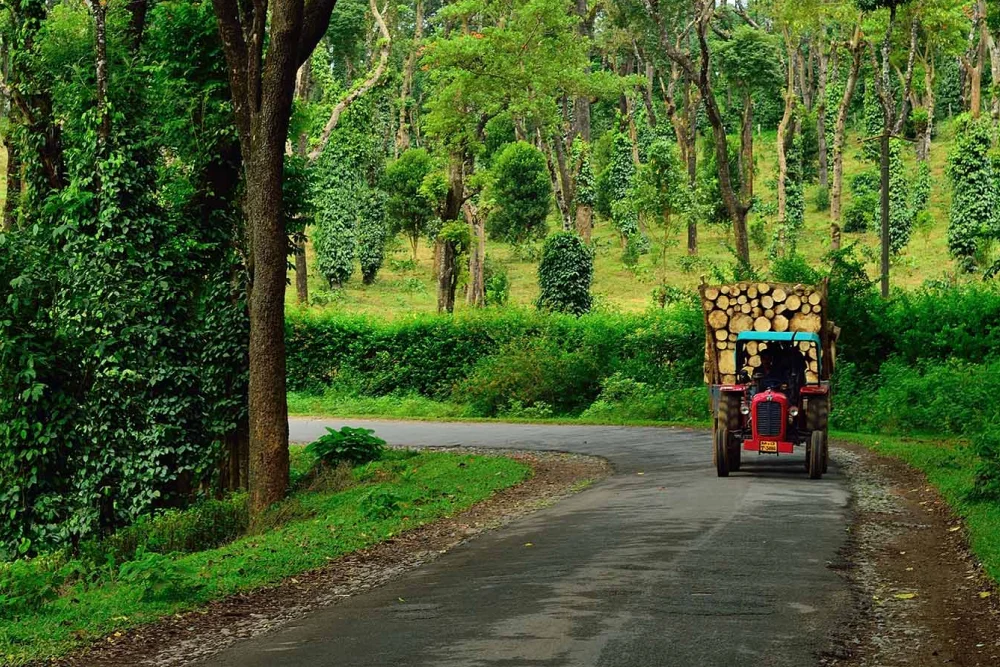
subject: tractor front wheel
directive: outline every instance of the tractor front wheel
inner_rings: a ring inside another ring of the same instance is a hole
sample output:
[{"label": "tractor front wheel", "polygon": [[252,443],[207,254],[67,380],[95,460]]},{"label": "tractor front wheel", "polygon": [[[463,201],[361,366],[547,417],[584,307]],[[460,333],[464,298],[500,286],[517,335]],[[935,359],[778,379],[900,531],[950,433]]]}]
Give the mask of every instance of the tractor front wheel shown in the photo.
[{"label": "tractor front wheel", "polygon": [[809,475],[811,479],[820,479],[825,471],[825,463],[827,456],[827,437],[825,431],[814,431],[811,436],[811,440],[807,455],[809,467]]},{"label": "tractor front wheel", "polygon": [[717,470],[718,477],[728,477],[730,472],[729,459],[729,449],[728,445],[729,437],[729,430],[723,427],[718,427],[714,433],[714,458]]}]

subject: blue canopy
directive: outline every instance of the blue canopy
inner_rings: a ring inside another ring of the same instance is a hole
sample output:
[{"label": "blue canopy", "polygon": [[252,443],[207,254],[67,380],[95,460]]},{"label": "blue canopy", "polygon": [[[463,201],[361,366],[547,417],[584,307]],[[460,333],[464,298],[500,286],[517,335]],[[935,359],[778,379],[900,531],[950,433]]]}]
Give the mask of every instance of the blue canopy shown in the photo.
[{"label": "blue canopy", "polygon": [[738,341],[787,342],[811,342],[821,348],[821,343],[819,335],[815,333],[803,332],[769,332],[745,331],[738,334]]}]

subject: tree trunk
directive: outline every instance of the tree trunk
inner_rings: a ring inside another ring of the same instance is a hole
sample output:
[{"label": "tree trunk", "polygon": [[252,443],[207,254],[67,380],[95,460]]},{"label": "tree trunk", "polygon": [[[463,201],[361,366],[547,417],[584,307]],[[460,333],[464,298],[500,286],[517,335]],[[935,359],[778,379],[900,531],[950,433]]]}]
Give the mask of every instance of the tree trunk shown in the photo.
[{"label": "tree trunk", "polygon": [[408,122],[408,115],[409,101],[418,52],[423,32],[423,0],[416,0],[416,9],[414,38],[404,66],[400,99],[399,120],[399,125],[396,137],[396,143],[395,156],[397,157],[410,146],[410,138]]},{"label": "tree trunk", "polygon": [[282,212],[284,161],[297,69],[307,60],[327,29],[335,0],[311,0],[306,8],[302,0],[285,0],[269,9],[265,3],[238,3],[234,0],[212,0],[228,67],[235,122],[243,159],[246,189],[244,207],[250,245],[249,321],[250,325],[249,359],[250,509],[255,518],[273,503],[283,498],[288,486],[289,468],[284,308],[287,259],[289,241]]},{"label": "tree trunk", "polygon": [[107,99],[108,81],[107,34],[106,26],[107,0],[87,0],[94,18],[96,48],[95,52],[96,66],[96,102],[99,118],[98,141],[98,150],[102,158],[106,156],[111,129],[111,117]]},{"label": "tree trunk", "polygon": [[890,179],[889,160],[890,135],[887,123],[883,130],[880,140],[880,167],[881,181],[880,198],[881,220],[881,297],[889,297],[889,217],[890,213],[889,200],[889,183]]},{"label": "tree trunk", "polygon": [[975,61],[968,64],[967,68],[970,79],[969,108],[970,114],[975,118],[979,117],[982,105],[981,101],[982,73],[984,65],[988,35],[988,29],[986,23],[986,0],[977,0],[976,4],[974,33],[977,28],[979,32],[979,39],[975,52]]},{"label": "tree trunk", "polygon": [[816,117],[818,149],[818,180],[820,187],[827,188],[829,184],[828,167],[828,151],[826,135],[827,83],[827,73],[829,58],[825,51],[823,41],[817,41],[817,56],[819,60],[817,79]]},{"label": "tree trunk", "polygon": [[838,108],[834,131],[833,150],[833,177],[831,189],[831,220],[836,223],[841,220],[841,213],[843,182],[843,158],[846,134],[846,127],[849,109],[860,73],[862,56],[864,45],[862,41],[861,23],[860,18],[848,49],[852,57],[846,85]]},{"label": "tree trunk", "polygon": [[471,306],[479,308],[485,306],[485,278],[484,274],[485,262],[485,229],[484,220],[477,209],[467,203],[463,208],[465,215],[470,227],[472,246],[469,255],[469,284],[467,292],[467,303]]},{"label": "tree trunk", "polygon": [[784,28],[784,37],[788,55],[787,60],[787,78],[784,111],[782,118],[778,125],[776,142],[778,167],[777,182],[777,216],[780,221],[784,221],[786,217],[787,197],[785,180],[787,175],[787,155],[786,150],[788,129],[791,122],[794,111],[796,97],[795,88],[798,42],[793,39],[787,28]]},{"label": "tree trunk", "polygon": [[[299,305],[307,306],[309,302],[308,279],[308,270],[305,243],[304,239],[295,243],[295,278],[297,301]],[[307,59],[299,69],[296,79],[296,98],[304,103],[308,100],[312,87],[312,78],[311,59]],[[303,159],[307,159],[308,149],[308,133],[304,131],[299,135],[295,149],[298,156]],[[303,238],[306,230],[302,229]]]},{"label": "tree trunk", "polygon": [[593,211],[592,207],[585,205],[578,205],[576,208],[576,231],[588,244],[591,240],[593,225]]},{"label": "tree trunk", "polygon": [[9,231],[14,228],[19,209],[20,197],[22,188],[21,175],[21,166],[17,147],[11,139],[10,131],[4,135],[4,146],[7,157],[6,174],[6,183],[7,189],[1,226],[4,231]]},{"label": "tree trunk", "polygon": [[453,242],[441,242],[441,259],[438,277],[438,313],[446,313],[450,314],[454,312],[455,298],[458,276],[457,256],[456,249]]},{"label": "tree trunk", "polygon": [[[591,143],[591,98],[587,95],[582,95],[575,98],[573,111],[574,119],[573,134],[582,138],[584,142]],[[588,6],[588,0],[576,0],[576,12],[579,17],[578,34],[590,45],[593,34],[593,26],[594,18],[590,14]],[[588,70],[589,72],[590,49],[588,49]]]},{"label": "tree trunk", "polygon": [[739,159],[741,178],[741,197],[744,202],[750,202],[753,197],[754,166],[753,143],[753,105],[750,91],[746,90],[744,95],[741,128],[741,146]]}]

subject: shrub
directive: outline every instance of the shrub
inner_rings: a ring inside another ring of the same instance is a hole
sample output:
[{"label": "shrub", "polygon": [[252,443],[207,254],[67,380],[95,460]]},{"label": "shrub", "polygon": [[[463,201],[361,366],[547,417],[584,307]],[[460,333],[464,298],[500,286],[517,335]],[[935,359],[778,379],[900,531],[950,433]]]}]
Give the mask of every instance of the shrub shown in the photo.
[{"label": "shrub", "polygon": [[537,340],[530,342],[514,342],[498,354],[485,358],[456,389],[455,396],[460,401],[470,403],[476,412],[485,416],[495,416],[516,408],[533,407],[543,403],[560,414],[579,413],[598,393],[600,375],[598,362],[593,356],[593,351],[584,345],[572,351],[551,340]]},{"label": "shrub", "polygon": [[492,195],[495,207],[487,221],[487,229],[492,237],[515,245],[544,235],[545,223],[551,204],[552,186],[545,157],[539,150],[524,141],[506,146],[497,157],[493,173],[494,181]]},{"label": "shrub", "polygon": [[998,191],[996,170],[990,155],[993,142],[992,123],[988,117],[976,119],[964,114],[956,122],[955,142],[948,159],[947,174],[951,182],[953,194],[949,219],[948,238],[949,251],[957,260],[960,268],[966,271],[974,271],[978,247],[988,230],[995,230],[1000,202],[1000,195]]},{"label": "shrub", "polygon": [[975,483],[971,496],[972,500],[995,502],[1000,500],[1000,435],[993,429],[988,429],[973,439],[972,448],[979,459],[975,472]]},{"label": "shrub", "polygon": [[435,161],[426,150],[421,148],[415,148],[404,151],[397,160],[387,167],[381,179],[381,187],[387,192],[386,211],[393,222],[395,229],[403,232],[410,241],[412,251],[415,258],[420,237],[427,234],[432,222],[436,216],[436,207],[439,203],[440,193],[438,188],[428,186],[436,169]]},{"label": "shrub", "polygon": [[541,262],[538,271],[540,294],[537,305],[540,309],[579,315],[589,311],[592,304],[590,290],[593,278],[593,252],[578,235],[568,232],[559,232],[549,237],[544,245]]},{"label": "shrub", "polygon": [[52,564],[40,559],[18,560],[7,563],[0,563],[0,619],[14,619],[23,615],[30,615],[38,611],[42,606],[58,597],[59,591],[65,580],[64,573]]},{"label": "shrub", "polygon": [[377,460],[382,456],[386,445],[384,440],[375,436],[373,429],[353,428],[345,426],[338,431],[327,427],[327,434],[307,446],[306,450],[318,460],[330,466],[343,462],[359,465]]},{"label": "shrub", "polygon": [[503,306],[508,303],[510,292],[510,283],[506,266],[496,260],[492,256],[486,255],[484,265],[484,284],[486,305],[497,306]]},{"label": "shrub", "polygon": [[830,207],[830,192],[828,187],[824,186],[817,187],[814,203],[817,211],[821,212],[828,211]]},{"label": "shrub", "polygon": [[196,581],[196,574],[187,567],[178,562],[172,557],[150,552],[138,554],[135,560],[124,564],[119,573],[119,581],[143,592],[140,599],[144,602],[159,601],[177,601],[195,593],[203,586]]}]

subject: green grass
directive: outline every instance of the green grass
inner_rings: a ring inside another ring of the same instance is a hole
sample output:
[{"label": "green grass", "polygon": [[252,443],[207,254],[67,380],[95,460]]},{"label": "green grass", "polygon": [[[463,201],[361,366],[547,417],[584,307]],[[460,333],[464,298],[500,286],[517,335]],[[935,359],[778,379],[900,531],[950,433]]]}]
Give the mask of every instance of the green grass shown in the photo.
[{"label": "green grass", "polygon": [[926,474],[928,481],[938,490],[949,505],[964,521],[973,551],[983,564],[986,571],[994,581],[1000,582],[1000,503],[994,502],[970,500],[970,493],[974,487],[977,458],[967,443],[956,440],[940,440],[890,437],[856,434],[835,434],[836,436],[862,445],[878,453],[896,458]]},{"label": "green grass", "polygon": [[[527,465],[505,458],[432,453],[390,452],[384,460],[355,468],[351,487],[335,493],[297,493],[271,512],[275,527],[259,534],[253,534],[216,549],[180,556],[173,561],[182,594],[160,599],[145,599],[143,586],[122,581],[121,576],[89,586],[76,582],[34,615],[0,621],[0,657],[10,666],[60,656],[102,637],[244,591],[276,584],[288,577],[326,565],[334,558],[385,540],[398,533],[464,509],[526,479],[531,473]],[[307,453],[297,450],[292,464],[300,475],[312,464]],[[291,519],[281,524],[282,516]]]},{"label": "green grass", "polygon": [[[687,259],[685,223],[678,217],[672,229],[650,229],[653,251],[643,256],[634,271],[621,264],[622,249],[617,234],[607,221],[597,220],[593,238],[596,247],[594,291],[598,307],[629,312],[641,311],[651,306],[653,291],[661,280],[675,287],[694,290],[703,275],[711,275],[711,266],[727,266],[733,264],[731,232],[722,225],[702,225],[699,229],[699,256],[693,264]],[[436,311],[436,287],[433,275],[433,246],[423,239],[414,266],[410,265],[411,254],[408,245],[397,238],[375,285],[362,285],[358,271],[343,289],[331,292],[315,269],[313,248],[307,248],[312,295],[320,297],[314,308],[368,313],[382,317],[399,317],[414,313]],[[954,132],[951,121],[940,123],[930,156],[932,190],[929,208],[934,223],[914,231],[910,244],[892,264],[892,285],[910,288],[955,273],[946,238],[951,194],[945,170]],[[517,256],[506,244],[487,241],[487,253],[506,266],[511,283],[511,303],[531,307],[537,297],[537,263]],[[806,186],[806,216],[798,247],[809,262],[817,266],[830,246],[830,213],[815,209],[817,184]],[[769,184],[776,175],[775,132],[760,133],[755,139],[756,168],[755,193],[765,203],[775,203],[777,194]],[[860,144],[856,133],[849,133],[845,154],[844,209],[850,204],[850,177],[873,166],[860,160]],[[878,237],[874,231],[842,235],[844,245],[857,241],[862,249],[870,275],[878,274]],[[753,264],[767,269],[766,249],[751,248]],[[916,163],[912,149],[904,150],[904,161],[910,169]],[[289,287],[287,303],[295,303],[294,280]],[[558,229],[559,222],[554,215],[549,219],[549,229]],[[767,220],[768,237],[774,231],[774,220]],[[457,309],[467,308],[460,294]]]}]

